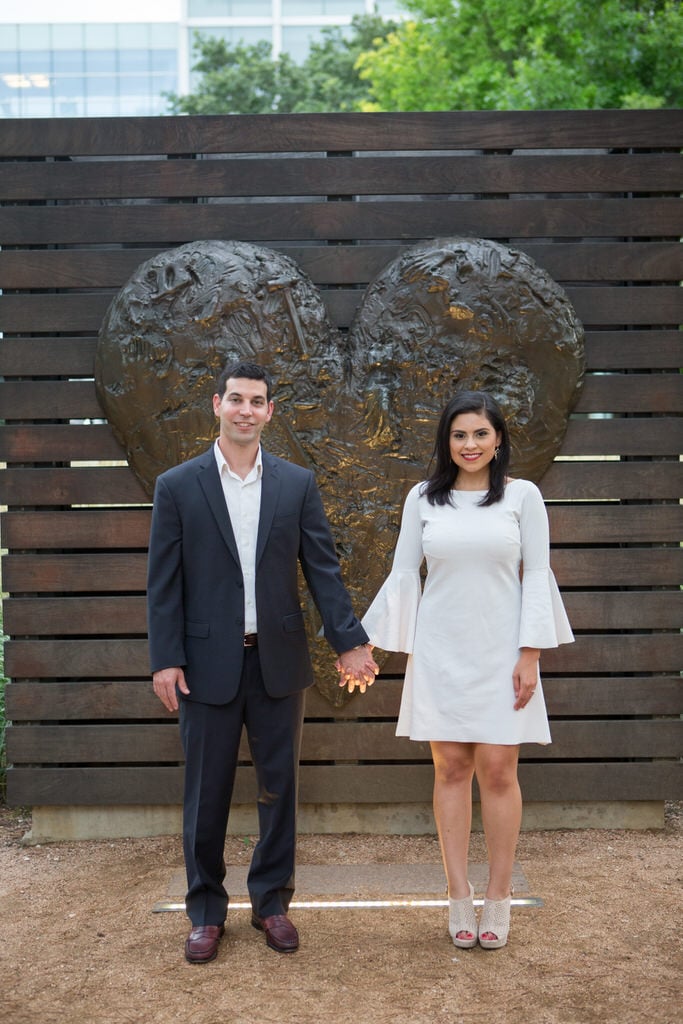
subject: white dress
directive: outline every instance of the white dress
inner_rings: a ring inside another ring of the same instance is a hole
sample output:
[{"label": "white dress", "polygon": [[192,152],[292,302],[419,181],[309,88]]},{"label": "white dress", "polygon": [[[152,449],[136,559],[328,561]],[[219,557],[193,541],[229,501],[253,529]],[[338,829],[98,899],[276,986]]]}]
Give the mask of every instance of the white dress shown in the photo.
[{"label": "white dress", "polygon": [[[432,505],[419,493],[425,484],[415,485],[406,498],[392,569],[362,621],[371,641],[384,650],[409,653],[396,734],[418,740],[477,742],[499,744],[550,743],[550,731],[540,679],[535,693],[524,709],[514,711],[513,669],[521,647],[551,648],[574,639],[549,561],[549,535],[547,514],[540,491],[532,482],[520,479],[508,482],[502,501],[487,507],[477,505],[486,492],[452,490],[453,505]],[[424,559],[427,567],[426,583],[421,588],[420,569]]]}]

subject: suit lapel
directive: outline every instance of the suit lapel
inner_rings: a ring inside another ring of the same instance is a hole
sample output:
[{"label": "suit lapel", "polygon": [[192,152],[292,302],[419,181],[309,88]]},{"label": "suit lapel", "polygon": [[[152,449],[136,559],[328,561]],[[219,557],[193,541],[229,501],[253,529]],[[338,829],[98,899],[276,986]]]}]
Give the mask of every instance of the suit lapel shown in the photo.
[{"label": "suit lapel", "polygon": [[239,567],[240,561],[234,534],[227,508],[213,449],[212,447],[203,460],[198,473],[198,481],[219,527],[222,536],[230,552]]},{"label": "suit lapel", "polygon": [[280,473],[277,460],[262,449],[262,461],[263,469],[261,485],[261,499],[256,554],[256,564],[257,566],[263,553],[270,531],[280,491]]}]

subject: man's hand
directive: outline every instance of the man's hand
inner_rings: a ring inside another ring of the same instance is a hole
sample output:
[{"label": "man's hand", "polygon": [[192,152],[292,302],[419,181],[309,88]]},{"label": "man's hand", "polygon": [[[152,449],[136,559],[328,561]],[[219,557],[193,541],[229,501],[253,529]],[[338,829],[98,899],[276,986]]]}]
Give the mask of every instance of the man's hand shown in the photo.
[{"label": "man's hand", "polygon": [[339,686],[347,688],[351,694],[357,685],[362,693],[375,681],[375,677],[379,671],[379,667],[372,656],[373,645],[368,644],[355,648],[341,654],[335,666],[340,673]]},{"label": "man's hand", "polygon": [[178,702],[176,690],[176,685],[183,694],[189,694],[189,689],[186,683],[183,669],[179,667],[161,669],[153,674],[153,686],[154,692],[168,710],[173,712],[178,710]]}]

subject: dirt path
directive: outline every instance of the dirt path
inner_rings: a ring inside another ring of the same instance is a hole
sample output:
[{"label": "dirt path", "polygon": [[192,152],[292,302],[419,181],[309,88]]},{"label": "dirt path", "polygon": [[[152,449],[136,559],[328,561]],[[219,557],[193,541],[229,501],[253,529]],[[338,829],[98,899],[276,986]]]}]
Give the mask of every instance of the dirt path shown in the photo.
[{"label": "dirt path", "polygon": [[[510,944],[501,951],[456,950],[447,935],[445,908],[301,909],[293,913],[303,941],[299,952],[285,957],[271,951],[250,924],[248,910],[232,910],[217,961],[208,965],[188,965],[181,953],[188,924],[183,913],[152,914],[152,906],[168,892],[169,879],[182,863],[178,837],[22,846],[19,840],[31,822],[0,807],[0,904],[2,908],[0,955],[0,1019],[7,1024],[264,1024],[514,1024],[675,1024],[681,1015],[683,963],[681,938],[683,823],[681,805],[670,806],[665,830],[642,832],[592,831],[523,833],[517,856],[533,894],[543,897],[543,908],[513,910]],[[432,863],[439,859],[436,839],[427,837],[302,836],[298,853],[301,864],[388,863]],[[226,849],[229,863],[242,864],[250,857],[250,840],[233,838]],[[485,861],[482,836],[474,837],[472,861]]]}]

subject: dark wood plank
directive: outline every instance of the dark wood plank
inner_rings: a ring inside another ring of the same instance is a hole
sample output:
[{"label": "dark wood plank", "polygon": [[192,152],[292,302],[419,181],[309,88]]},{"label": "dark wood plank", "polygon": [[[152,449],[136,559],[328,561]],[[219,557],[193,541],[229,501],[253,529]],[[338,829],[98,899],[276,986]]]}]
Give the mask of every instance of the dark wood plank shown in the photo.
[{"label": "dark wood plank", "polygon": [[146,587],[146,553],[123,553],[106,551],[97,553],[63,554],[41,553],[37,555],[9,554],[3,564],[3,586],[9,593],[32,592],[72,593],[144,591]]},{"label": "dark wood plank", "polygon": [[8,759],[14,764],[30,763],[95,764],[104,762],[113,764],[163,762],[177,763],[184,760],[177,727],[172,723],[159,725],[147,724],[133,724],[129,722],[124,725],[65,725],[15,726],[7,732]]},{"label": "dark wood plank", "polygon": [[[92,461],[98,462],[125,461],[125,453],[114,436],[108,424],[97,423],[79,424],[46,424],[0,424],[0,459],[8,463]],[[605,455],[642,456],[660,457],[666,455],[677,455],[683,448],[683,419],[664,416],[649,417],[645,416],[622,418],[623,414],[610,419],[582,418],[576,416],[570,420],[561,451],[564,456]]]},{"label": "dark wood plank", "polygon": [[[0,374],[6,377],[93,377],[97,337],[46,337],[5,337],[0,348]],[[683,332],[676,330],[627,330],[586,331],[586,357],[588,370],[655,369],[676,369],[683,364]],[[334,253],[338,247],[330,246],[322,251]],[[361,246],[350,246],[352,253],[361,250]]]},{"label": "dark wood plank", "polygon": [[589,591],[567,590],[563,591],[563,600],[574,630],[621,630],[678,629],[683,619],[683,591],[674,587],[669,590]]},{"label": "dark wood plank", "polygon": [[667,325],[678,324],[683,314],[683,299],[680,288],[643,285],[630,287],[579,287],[568,285],[566,291],[584,325],[591,328],[600,325]]},{"label": "dark wood plank", "polygon": [[595,332],[588,330],[586,334],[586,347],[587,367],[592,370],[645,369],[678,369],[683,363],[683,333],[677,330],[624,330]]},{"label": "dark wood plank", "polygon": [[146,599],[142,596],[101,596],[75,597],[61,595],[52,598],[38,597],[7,598],[3,605],[3,628],[8,635],[25,637],[30,636],[109,635],[146,635],[147,629],[146,614]]},{"label": "dark wood plank", "polygon": [[[683,466],[678,462],[615,462],[578,460],[574,461],[555,461],[541,480],[541,488],[546,500],[584,500],[589,501],[612,500],[678,500],[683,486]],[[148,504],[150,500],[128,467],[113,468],[55,469],[6,469],[0,477],[0,502],[9,506],[100,505],[133,505]]]},{"label": "dark wood plank", "polygon": [[[45,552],[37,554],[8,554],[3,564],[3,586],[10,593],[69,593],[145,591],[147,553],[112,552],[108,551],[73,554],[56,554]],[[551,562],[560,585],[577,587],[642,586],[677,586],[683,576],[683,549],[670,545],[665,547],[596,548],[555,548],[552,553]]]},{"label": "dark wood plank", "polygon": [[114,296],[114,292],[108,293],[93,292],[74,294],[20,294],[4,295],[0,297],[0,324],[4,331],[18,333],[49,331],[98,331],[104,316]]},{"label": "dark wood plank", "polygon": [[65,511],[27,512],[7,512],[0,515],[0,526],[5,547],[9,549],[56,549],[73,548],[82,550],[121,549],[146,549],[148,545],[151,511],[146,509],[78,509]]},{"label": "dark wood plank", "polygon": [[576,413],[642,413],[653,412],[678,414],[683,406],[683,377],[675,373],[663,373],[641,374],[595,374],[587,376],[580,396],[575,408]]},{"label": "dark wood plank", "polygon": [[[600,674],[611,675],[679,672],[682,656],[680,631],[668,633],[637,634],[633,633],[577,635],[575,643],[543,651],[541,657],[541,672],[544,677],[549,674],[564,676],[577,674],[588,675]],[[402,674],[405,666],[405,655],[391,654],[383,665],[383,672],[394,675]]]},{"label": "dark wood plank", "polygon": [[[154,694],[150,678],[136,681],[11,682],[6,689],[6,711],[8,719],[14,722],[101,720],[174,720],[178,717],[165,711]],[[673,674],[652,676],[564,677],[544,676],[543,686],[549,715],[573,718],[602,716],[679,715],[681,710],[680,677]],[[306,723],[320,719],[342,721],[385,719],[396,720],[403,680],[381,676],[375,685],[363,695],[358,694],[341,708],[332,709],[326,698],[313,686],[306,695]]]},{"label": "dark wood plank", "polygon": [[[566,291],[579,317],[584,324],[594,328],[601,325],[611,327],[615,325],[673,325],[683,321],[683,296],[679,287],[668,287],[648,286],[628,288],[618,287],[587,287],[567,286]],[[324,289],[321,293],[331,320],[341,328],[351,324],[362,302],[362,298],[357,291],[341,289]],[[91,324],[83,319],[83,330],[91,329]],[[65,329],[75,329],[75,324],[69,322]],[[59,311],[58,316],[67,315]]]},{"label": "dark wood plank", "polygon": [[[63,595],[55,598],[35,597],[7,598],[4,603],[4,627],[8,635],[19,637],[87,635],[146,635],[146,613],[145,598],[141,596],[99,596],[77,597]],[[574,630],[620,630],[677,629],[683,618],[683,592],[673,587],[667,590],[591,591],[564,590],[563,599]]]},{"label": "dark wood plank", "polygon": [[109,468],[57,469],[7,469],[0,477],[0,502],[9,506],[80,505],[132,505],[151,504],[151,499],[128,467]]},{"label": "dark wood plank", "polygon": [[[35,641],[9,640],[5,647],[5,671],[9,677],[18,679],[43,678],[65,679],[70,677],[95,679],[122,678],[149,679],[148,645],[145,639],[128,639],[122,640],[99,639],[95,640],[53,640]],[[51,655],[53,659],[52,665],[48,665],[47,660]]]},{"label": "dark wood plank", "polygon": [[186,159],[128,160],[39,162],[7,161],[0,163],[0,193],[9,201],[177,197],[254,196],[400,195],[406,193],[406,181],[418,182],[421,195],[520,193],[579,193],[670,192],[679,189],[683,166],[678,154],[580,155],[476,155],[436,156],[426,153],[414,156],[405,155],[343,159],[311,156],[290,158]]},{"label": "dark wood plank", "polygon": [[[184,761],[178,729],[171,722],[163,724],[87,725],[17,725],[7,732],[7,757],[12,764],[91,763],[119,764]],[[556,721],[552,727],[552,744],[542,751],[544,760],[574,760],[678,757],[683,739],[683,721],[679,719],[610,721]],[[301,763],[346,761],[381,762],[400,761],[431,761],[429,744],[396,736],[394,723],[337,722],[333,724],[310,722],[303,729]],[[519,755],[529,758],[537,755],[537,744],[523,744]],[[248,745],[243,735],[239,757],[240,761],[251,761]]]},{"label": "dark wood plank", "polygon": [[433,201],[415,199],[405,201],[253,203],[245,202],[93,206],[73,205],[59,207],[13,206],[0,207],[0,234],[4,245],[89,244],[139,243],[167,248],[202,238],[240,239],[267,245],[292,240],[328,241],[358,240],[415,242],[432,237],[471,235],[503,240],[514,239],[516,247],[523,248],[525,239],[640,238],[676,241],[683,233],[683,204],[675,198],[611,199],[535,199],[525,200],[489,199]]},{"label": "dark wood plank", "polygon": [[589,506],[579,505],[550,506],[548,510],[551,530],[551,537],[554,545],[573,544],[672,542],[679,543],[683,536],[683,506],[677,505],[658,506],[644,505],[625,507],[616,507],[609,505]]},{"label": "dark wood plank", "polygon": [[679,462],[620,462],[598,461],[560,461],[556,460],[541,479],[540,487],[546,500],[584,500],[588,501],[611,500],[654,500],[667,499],[678,500],[683,489],[683,469]]},{"label": "dark wood plank", "polygon": [[[41,805],[48,806],[63,804],[65,792],[70,794],[72,804],[86,806],[114,804],[139,805],[181,805],[183,767],[135,767],[114,768],[11,768],[8,772],[7,786],[9,806]],[[683,798],[683,769],[674,761],[618,763],[603,762],[562,764],[542,761],[535,764],[521,764],[519,774],[525,801],[555,801],[561,792],[563,801],[676,800]],[[300,804],[367,803],[371,804],[432,802],[433,770],[432,765],[323,766],[305,765],[300,769]],[[253,805],[255,789],[253,770],[250,766],[238,768],[233,803]]]},{"label": "dark wood plank", "polygon": [[[581,394],[575,408],[575,413],[679,413],[683,405],[683,379],[679,373],[636,373],[590,374],[586,376]],[[102,418],[102,412],[97,399],[94,381],[19,381],[0,384],[3,413],[5,420],[86,420]]]},{"label": "dark wood plank", "polygon": [[[5,652],[5,672],[11,679],[67,679],[73,677],[83,679],[145,679],[149,677],[148,645],[144,639],[90,639],[86,640],[8,640]],[[669,673],[679,670],[683,654],[683,638],[678,632],[662,633],[589,635],[578,636],[575,643],[544,651],[541,660],[542,672],[554,674],[638,673],[651,672]]]},{"label": "dark wood plank", "polygon": [[7,421],[28,419],[55,421],[103,419],[103,413],[97,399],[94,380],[55,381],[47,380],[25,381],[6,381],[0,385],[0,395],[2,400],[3,418]]},{"label": "dark wood plank", "polygon": [[0,374],[6,378],[39,376],[50,377],[92,377],[94,370],[95,351],[97,339],[93,337],[69,337],[15,338],[5,337],[0,348]]},{"label": "dark wood plank", "polygon": [[[654,286],[630,287],[567,287],[567,293],[581,321],[594,327],[600,325],[672,325],[683,321],[683,296],[680,287]],[[97,332],[114,296],[109,291],[73,294],[16,294],[0,296],[0,323],[5,331],[13,333],[60,331]],[[343,328],[351,323],[362,302],[362,295],[357,289],[322,289],[321,294],[333,322]]]},{"label": "dark wood plank", "polygon": [[[670,676],[631,677],[614,675],[610,677],[555,678],[546,676],[542,681],[549,715],[570,717],[608,715],[681,715],[680,677]],[[554,732],[556,723],[550,723]]]},{"label": "dark wood plank", "polygon": [[[521,248],[559,282],[622,281],[674,282],[683,277],[683,252],[679,243],[636,242],[604,243],[540,243],[529,241]],[[142,263],[164,251],[160,248],[138,249],[74,250],[12,250],[0,252],[0,288],[9,289],[68,288],[102,288],[121,287]],[[291,258],[319,285],[366,284],[405,250],[408,246],[367,244],[363,245],[314,246],[278,245],[274,248]]]},{"label": "dark wood plank", "polygon": [[283,152],[310,152],[312,140],[319,151],[377,150],[385,139],[391,150],[502,148],[588,148],[619,147],[680,149],[683,145],[683,118],[680,110],[578,110],[574,111],[493,111],[345,114],[242,115],[149,118],[129,117],[98,119],[85,118],[9,119],[0,139],[0,156],[13,158],[74,155],[105,156],[115,153],[135,155],[152,154]]},{"label": "dark wood plank", "polygon": [[[22,549],[50,550],[73,549],[87,550],[147,548],[151,512],[136,508],[29,512],[5,512],[0,515],[0,526],[5,547],[11,551]],[[574,544],[661,542],[678,542],[683,535],[683,508],[679,505],[656,505],[650,504],[634,506],[580,504],[576,505],[550,505],[548,509],[553,543],[556,547],[565,543]]]},{"label": "dark wood plank", "polygon": [[82,424],[46,424],[42,425],[28,424],[0,426],[0,459],[8,463],[95,461],[101,462],[126,460],[125,453],[115,438],[109,425],[104,423]]},{"label": "dark wood plank", "polygon": [[683,659],[683,636],[675,633],[652,633],[654,634],[588,635],[578,636],[574,644],[564,645],[560,648],[542,651],[540,671],[565,675],[577,673],[593,674],[598,673],[615,674],[653,672],[669,673],[679,670]]},{"label": "dark wood plank", "polygon": [[41,683],[29,682],[11,682],[6,688],[6,711],[8,719],[14,722],[28,721],[129,720],[155,720],[164,719],[175,722],[178,717],[165,711],[152,689],[151,678],[132,682],[113,681],[81,682],[77,681]]},{"label": "dark wood plank", "polygon": [[683,450],[683,419],[679,417],[658,416],[654,417],[642,416],[623,418],[623,414],[609,419],[584,418],[575,414],[570,420],[562,446],[562,455],[603,455],[648,456],[676,455]]}]

